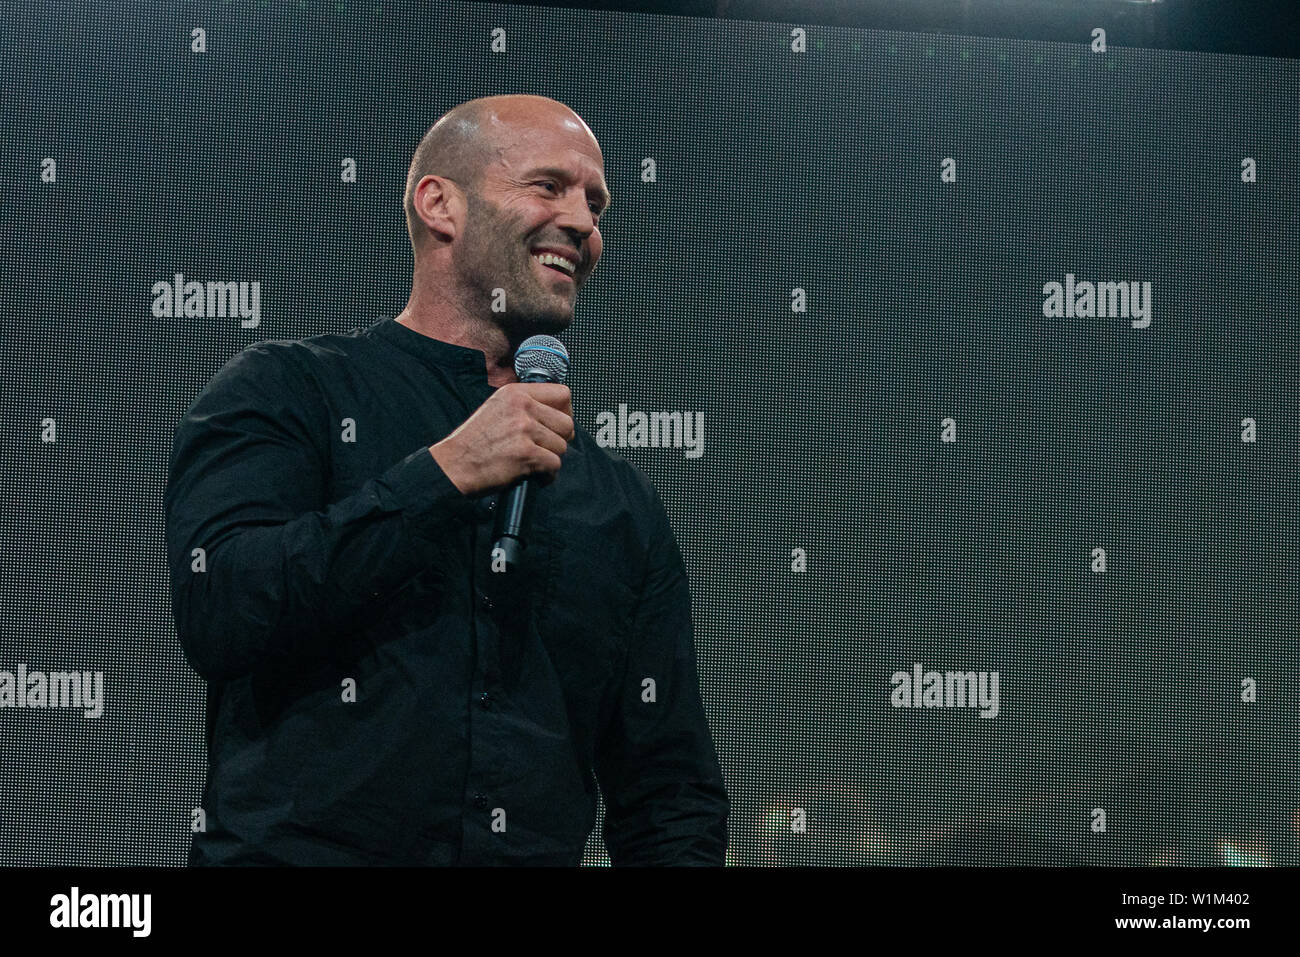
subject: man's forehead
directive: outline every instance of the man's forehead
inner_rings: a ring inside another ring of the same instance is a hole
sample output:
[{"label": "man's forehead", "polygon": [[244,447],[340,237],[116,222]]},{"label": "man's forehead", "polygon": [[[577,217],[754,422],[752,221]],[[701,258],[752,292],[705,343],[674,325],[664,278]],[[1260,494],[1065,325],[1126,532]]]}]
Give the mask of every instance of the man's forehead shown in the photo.
[{"label": "man's forehead", "polygon": [[556,158],[562,153],[576,161],[588,162],[603,169],[603,154],[593,135],[584,127],[570,126],[559,129],[550,126],[541,127],[519,124],[498,130],[495,139],[497,154],[512,165],[518,165],[533,156],[546,154]]},{"label": "man's forehead", "polygon": [[584,120],[575,113],[556,104],[535,105],[531,102],[518,102],[492,109],[488,113],[488,120],[492,126],[513,127],[517,130],[548,131],[577,133],[594,140],[594,135]]}]

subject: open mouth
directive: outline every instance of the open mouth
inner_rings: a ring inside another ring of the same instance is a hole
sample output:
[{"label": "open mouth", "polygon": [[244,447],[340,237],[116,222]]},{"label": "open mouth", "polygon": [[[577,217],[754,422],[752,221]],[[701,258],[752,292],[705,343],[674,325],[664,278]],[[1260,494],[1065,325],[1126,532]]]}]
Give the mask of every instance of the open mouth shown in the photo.
[{"label": "open mouth", "polygon": [[[541,256],[537,254],[532,254],[531,258],[544,270],[564,278],[571,282],[575,280],[571,270],[558,262],[557,258],[548,254]],[[576,266],[570,263],[570,267],[576,271]]]}]

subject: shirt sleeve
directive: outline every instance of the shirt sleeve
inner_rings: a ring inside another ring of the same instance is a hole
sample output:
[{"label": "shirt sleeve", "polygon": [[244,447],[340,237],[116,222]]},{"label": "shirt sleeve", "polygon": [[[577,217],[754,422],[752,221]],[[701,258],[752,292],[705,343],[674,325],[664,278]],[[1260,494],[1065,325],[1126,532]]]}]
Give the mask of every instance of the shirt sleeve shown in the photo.
[{"label": "shirt sleeve", "polygon": [[345,499],[326,504],[328,437],[322,434],[325,410],[311,400],[320,394],[281,345],[257,342],[229,361],[190,406],[175,432],[164,505],[173,615],[185,656],[200,675],[210,681],[229,681],[249,674],[276,658],[318,654],[439,558],[441,540],[459,517],[470,515],[476,501],[462,494],[441,469],[426,446],[415,450]]},{"label": "shirt sleeve", "polygon": [[[603,835],[612,865],[724,865],[729,801],[698,687],[690,590],[683,560],[658,493],[653,494],[656,531],[649,550],[646,580],[633,620],[623,674],[614,688],[612,708],[596,740],[596,773],[606,804]],[[647,700],[652,678],[655,700]]]}]

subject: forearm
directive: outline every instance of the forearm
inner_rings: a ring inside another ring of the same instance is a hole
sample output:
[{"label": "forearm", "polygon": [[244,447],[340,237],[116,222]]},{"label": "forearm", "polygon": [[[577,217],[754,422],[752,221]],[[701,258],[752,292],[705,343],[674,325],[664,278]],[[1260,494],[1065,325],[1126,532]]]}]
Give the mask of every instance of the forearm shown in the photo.
[{"label": "forearm", "polygon": [[173,610],[179,637],[188,660],[199,674],[213,682],[242,677],[278,656],[310,656],[376,610],[417,575],[441,559],[447,537],[474,502],[460,493],[423,448],[343,500],[280,524],[207,527],[210,540],[183,531],[193,523],[169,516]]}]

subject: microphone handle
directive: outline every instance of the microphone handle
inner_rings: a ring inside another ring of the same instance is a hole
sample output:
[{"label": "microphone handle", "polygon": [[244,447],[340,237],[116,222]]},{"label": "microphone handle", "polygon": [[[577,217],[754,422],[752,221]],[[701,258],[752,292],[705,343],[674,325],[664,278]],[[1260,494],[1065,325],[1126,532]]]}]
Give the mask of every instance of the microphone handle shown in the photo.
[{"label": "microphone handle", "polygon": [[[495,529],[495,543],[492,557],[494,562],[499,558],[504,560],[507,570],[511,570],[521,562],[526,545],[523,535],[523,530],[531,479],[524,475],[499,496]],[[498,556],[497,549],[502,551]]]},{"label": "microphone handle", "polygon": [[[503,559],[508,571],[518,566],[521,561],[526,545],[523,534],[531,482],[531,476],[522,476],[499,496],[494,534],[493,562],[499,557]],[[525,376],[520,382],[550,382],[555,381],[546,375],[534,373]],[[502,554],[496,553],[499,548]]]}]

